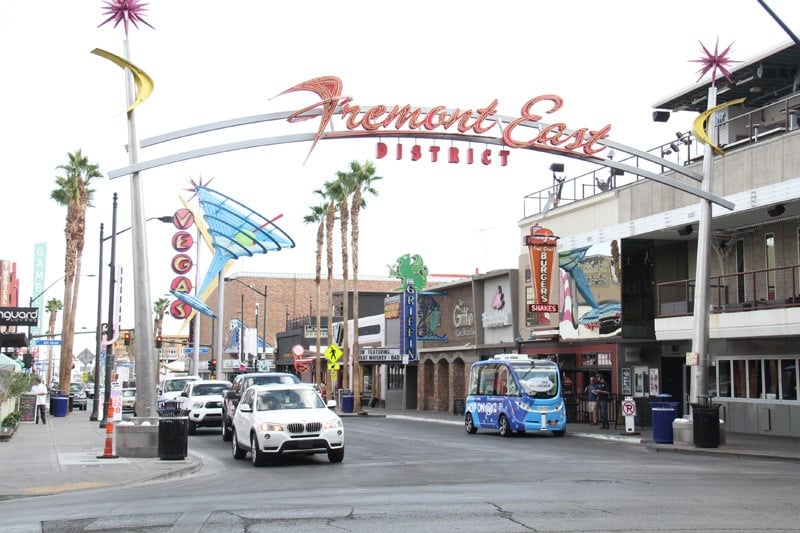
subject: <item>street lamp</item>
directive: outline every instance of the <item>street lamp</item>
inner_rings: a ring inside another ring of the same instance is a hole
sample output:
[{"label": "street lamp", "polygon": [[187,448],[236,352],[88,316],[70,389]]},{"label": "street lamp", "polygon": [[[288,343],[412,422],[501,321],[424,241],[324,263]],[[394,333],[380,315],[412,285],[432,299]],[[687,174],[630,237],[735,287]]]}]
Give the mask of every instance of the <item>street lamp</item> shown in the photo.
[{"label": "street lamp", "polygon": [[[99,256],[98,307],[97,311],[96,334],[95,371],[94,375],[95,391],[92,404],[93,404],[90,420],[94,421],[101,420],[100,427],[105,427],[107,422],[107,414],[110,403],[111,374],[113,369],[113,343],[109,342],[105,347],[106,352],[104,388],[105,400],[102,414],[98,411],[101,407],[99,403],[99,384],[100,354],[103,347],[102,298],[102,286],[103,254],[105,241],[111,239],[111,255],[109,265],[110,276],[109,285],[109,299],[108,320],[105,328],[106,342],[113,340],[114,322],[114,298],[116,259],[116,236],[131,230],[131,226],[116,232],[117,194],[115,191],[112,202],[112,231],[110,236],[104,236],[104,225],[100,223]],[[157,220],[166,223],[173,222],[173,216],[150,217],[146,221]]]},{"label": "street lamp", "polygon": [[[267,337],[268,295],[268,289],[266,283],[264,286],[264,292],[262,292],[251,285],[243,282],[237,278],[233,277],[225,277],[223,281],[227,282],[234,281],[248,288],[257,294],[264,297],[263,327],[263,353],[266,354]],[[258,356],[258,307],[256,307],[256,326],[257,344],[256,351]]]}]

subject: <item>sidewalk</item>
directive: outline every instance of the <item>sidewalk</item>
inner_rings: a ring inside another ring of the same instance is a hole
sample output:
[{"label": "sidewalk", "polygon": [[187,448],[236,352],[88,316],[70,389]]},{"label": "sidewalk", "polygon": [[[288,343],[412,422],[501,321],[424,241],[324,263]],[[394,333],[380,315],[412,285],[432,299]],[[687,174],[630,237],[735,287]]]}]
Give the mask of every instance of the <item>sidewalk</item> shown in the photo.
[{"label": "sidewalk", "polygon": [[[100,487],[150,482],[189,475],[202,468],[202,461],[192,453],[190,440],[189,455],[184,460],[161,460],[157,458],[97,458],[104,454],[106,434],[97,421],[89,421],[85,411],[75,411],[64,417],[49,417],[46,425],[21,423],[12,437],[0,444],[0,500],[58,493]],[[621,427],[604,430],[588,424],[576,423],[568,426],[567,437],[593,438],[642,445],[657,452],[671,452],[763,458],[786,461],[800,461],[800,439],[731,433],[726,434],[725,443],[716,448],[697,448],[692,445],[656,444],[652,442],[652,428],[634,428],[640,434],[629,434]],[[339,413],[344,417],[379,417],[421,420],[436,423],[453,425],[455,431],[463,431],[463,417],[445,412],[381,409],[364,409],[365,414]]]},{"label": "sidewalk", "polygon": [[47,416],[47,424],[20,423],[10,440],[0,443],[0,500],[39,495],[46,495],[91,488],[140,483],[183,476],[198,471],[202,466],[200,459],[190,453],[185,460],[161,460],[157,458],[116,458],[98,459],[105,453],[106,427],[100,428],[98,421],[90,421],[86,411],[74,411],[65,417]]}]

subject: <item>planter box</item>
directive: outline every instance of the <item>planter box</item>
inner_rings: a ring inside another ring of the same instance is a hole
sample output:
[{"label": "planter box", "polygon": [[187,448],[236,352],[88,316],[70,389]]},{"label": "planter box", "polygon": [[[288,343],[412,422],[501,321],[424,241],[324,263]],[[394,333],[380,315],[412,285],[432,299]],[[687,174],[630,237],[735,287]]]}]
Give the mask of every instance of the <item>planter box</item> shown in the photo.
[{"label": "planter box", "polygon": [[12,427],[4,426],[0,427],[0,441],[5,441],[9,440],[16,430],[18,425]]},{"label": "planter box", "polygon": [[158,419],[155,419],[155,424],[139,425],[123,423],[118,423],[114,425],[114,434],[115,454],[121,457],[148,458],[154,458],[158,457],[158,442],[159,432]]}]

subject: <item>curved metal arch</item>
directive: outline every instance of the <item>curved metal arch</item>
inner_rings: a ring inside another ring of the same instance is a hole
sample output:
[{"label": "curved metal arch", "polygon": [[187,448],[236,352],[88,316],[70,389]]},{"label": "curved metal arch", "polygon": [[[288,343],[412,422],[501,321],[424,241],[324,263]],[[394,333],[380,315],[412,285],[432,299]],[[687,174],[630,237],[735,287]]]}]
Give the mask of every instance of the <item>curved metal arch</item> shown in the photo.
[{"label": "curved metal arch", "polygon": [[[317,133],[305,133],[250,139],[210,146],[178,153],[146,161],[108,172],[111,179],[191,159],[246,149],[302,142],[313,142]],[[589,158],[557,147],[549,148],[537,145],[525,149],[556,154],[564,157],[585,161],[589,160],[599,165],[620,170],[655,181],[719,205],[727,209],[734,209],[734,204],[728,200],[667,176],[614,161],[597,158]],[[333,131],[331,123],[331,130],[318,137],[325,140],[370,137],[388,138],[399,137],[430,138],[438,140],[449,140],[507,146],[500,137],[426,131],[349,131]],[[247,116],[195,126],[170,132],[143,140],[140,146],[147,147],[213,131],[241,126],[288,119],[296,110]],[[676,163],[638,149],[606,139],[597,143],[669,169],[702,184],[702,175]],[[502,133],[505,123],[513,121],[514,117],[498,115],[493,117]],[[541,131],[547,124],[541,122],[525,121],[519,125]],[[309,118],[320,116],[322,110],[315,109],[307,112]],[[363,113],[375,106],[362,106]],[[431,107],[419,107],[424,112],[431,111]],[[564,134],[571,134],[574,130],[564,130]],[[340,105],[335,112],[342,111]]]}]

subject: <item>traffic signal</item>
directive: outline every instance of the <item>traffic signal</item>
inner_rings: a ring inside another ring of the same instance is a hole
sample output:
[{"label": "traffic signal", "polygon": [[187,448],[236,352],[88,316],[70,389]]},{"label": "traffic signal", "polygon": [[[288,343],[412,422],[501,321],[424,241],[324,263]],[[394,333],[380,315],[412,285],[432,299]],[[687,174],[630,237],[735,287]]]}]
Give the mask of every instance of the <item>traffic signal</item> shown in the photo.
[{"label": "traffic signal", "polygon": [[125,346],[129,346],[131,341],[131,336],[130,332],[125,332],[123,336],[124,344]]},{"label": "traffic signal", "polygon": [[163,340],[161,335],[157,335],[155,339],[155,347],[157,348],[161,348],[162,346]]},{"label": "traffic signal", "polygon": [[215,372],[216,370],[216,359],[212,359],[208,361],[208,368],[210,372]]}]

